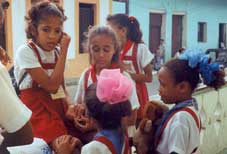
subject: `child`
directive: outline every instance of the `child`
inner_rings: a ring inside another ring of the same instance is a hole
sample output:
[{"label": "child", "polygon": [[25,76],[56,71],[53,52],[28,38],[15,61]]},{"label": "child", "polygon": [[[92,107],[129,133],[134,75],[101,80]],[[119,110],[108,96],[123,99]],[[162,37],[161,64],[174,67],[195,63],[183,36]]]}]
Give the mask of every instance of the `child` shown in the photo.
[{"label": "child", "polygon": [[[98,77],[100,73],[103,69],[110,69],[119,68],[118,59],[119,48],[117,40],[115,34],[110,28],[106,27],[100,27],[94,27],[89,30],[88,35],[87,43],[85,44],[89,53],[89,55],[91,67],[85,70],[82,74],[79,81],[79,85],[77,91],[75,99],[75,101],[77,105],[75,113],[78,115],[80,115],[84,113],[84,99],[85,91],[90,84],[98,82],[97,81]],[[133,110],[132,114],[131,121],[128,121],[129,125],[133,125],[135,124],[136,114],[136,109],[139,108],[139,104],[135,89],[134,87],[132,94],[129,99],[130,99],[131,105]],[[130,78],[130,77],[125,71],[124,74]],[[92,135],[89,140],[85,141],[87,142],[92,139]]]},{"label": "child", "polygon": [[89,143],[82,148],[82,154],[106,154],[110,153],[115,154],[123,154],[121,153],[128,154],[129,152],[129,146],[127,138],[124,134],[121,122],[123,117],[131,115],[131,107],[130,103],[128,99],[132,92],[133,85],[131,80],[130,80],[120,72],[120,69],[103,69],[100,74],[97,84],[93,84],[88,87],[85,94],[85,100],[86,106],[88,110],[88,114],[95,120],[97,124],[98,130],[92,142]]},{"label": "child", "polygon": [[16,53],[15,60],[15,69],[14,73],[17,81],[18,82],[25,72],[27,75],[20,85],[21,95],[21,99],[28,108],[33,112],[31,120],[34,136],[45,140],[50,145],[53,150],[57,150],[62,140],[64,143],[68,141],[66,145],[65,145],[71,152],[79,141],[79,140],[69,135],[65,124],[67,117],[66,119],[65,113],[67,108],[70,103],[68,95],[64,85],[64,71],[67,52],[70,41],[70,37],[62,31],[63,27],[63,23],[66,19],[62,8],[50,2],[45,1],[43,2],[37,3],[30,9],[26,18],[27,24],[26,32],[28,39],[32,40],[28,43],[20,46]]},{"label": "child", "polygon": [[132,78],[136,83],[137,94],[139,99],[140,105],[140,109],[138,113],[138,119],[142,119],[142,110],[149,99],[148,97],[148,93],[147,88],[145,83],[147,82],[151,82],[152,80],[152,71],[151,62],[154,57],[149,50],[144,44],[142,40],[142,33],[139,26],[139,23],[135,17],[131,16],[130,17],[124,14],[116,14],[114,15],[109,15],[107,18],[108,25],[109,25],[114,29],[117,34],[121,47],[120,60],[122,64],[124,69],[130,74]]},{"label": "child", "polygon": [[173,108],[165,114],[158,129],[157,128],[155,143],[155,149],[158,153],[163,154],[189,154],[194,153],[197,149],[199,145],[199,136],[201,125],[198,114],[198,106],[196,100],[192,96],[192,94],[195,89],[200,81],[200,74],[205,85],[212,87],[216,89],[220,88],[221,86],[225,84],[224,79],[225,75],[224,71],[220,69],[218,63],[210,63],[209,57],[202,52],[198,50],[187,50],[177,59],[172,59],[162,66],[158,73],[158,77],[160,84],[159,90],[159,94],[162,100],[167,104],[176,104]]}]

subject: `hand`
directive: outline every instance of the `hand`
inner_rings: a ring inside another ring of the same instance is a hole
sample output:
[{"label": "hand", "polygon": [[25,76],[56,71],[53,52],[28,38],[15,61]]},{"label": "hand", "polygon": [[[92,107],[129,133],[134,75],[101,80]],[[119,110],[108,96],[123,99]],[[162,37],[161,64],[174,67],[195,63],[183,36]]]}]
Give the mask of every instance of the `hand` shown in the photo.
[{"label": "hand", "polygon": [[62,35],[62,39],[61,37],[60,43],[61,51],[63,52],[67,52],[68,47],[71,39],[69,35],[67,33],[63,32]]},{"label": "hand", "polygon": [[11,62],[11,60],[6,51],[1,47],[0,48],[0,60],[4,66],[5,65],[6,65]]},{"label": "hand", "polygon": [[54,140],[52,144],[53,149],[55,152],[55,154],[72,154],[73,151],[78,148],[79,150],[80,152],[80,150],[82,146],[82,145],[81,141],[77,138],[73,137],[69,135],[63,135],[59,137]]},{"label": "hand", "polygon": [[74,119],[74,126],[83,133],[96,129],[95,125],[96,126],[94,121],[90,118],[85,116],[81,116]]},{"label": "hand", "polygon": [[72,120],[77,117],[81,117],[81,115],[85,115],[85,106],[82,104],[77,104],[75,105],[69,105],[69,106],[66,112],[66,117],[71,120]]}]

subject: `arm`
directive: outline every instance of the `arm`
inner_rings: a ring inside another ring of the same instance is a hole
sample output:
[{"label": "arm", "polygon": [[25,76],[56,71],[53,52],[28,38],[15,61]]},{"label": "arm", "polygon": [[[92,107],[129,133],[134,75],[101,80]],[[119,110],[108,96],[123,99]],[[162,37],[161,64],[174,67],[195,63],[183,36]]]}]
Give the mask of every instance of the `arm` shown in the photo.
[{"label": "arm", "polygon": [[63,35],[60,43],[61,49],[60,55],[58,59],[57,63],[53,72],[49,77],[47,73],[46,73],[44,69],[40,68],[35,68],[27,69],[28,72],[31,76],[33,80],[37,82],[43,88],[47,91],[51,93],[56,93],[59,87],[63,82],[63,78],[65,65],[67,53],[68,47],[70,42],[70,38],[65,32]]},{"label": "arm", "polygon": [[152,82],[152,68],[151,64],[148,64],[144,69],[144,74],[140,73],[141,74],[132,73],[130,74],[132,79],[136,82],[138,83],[143,82]]},{"label": "arm", "polygon": [[33,141],[33,137],[32,128],[30,122],[27,122],[22,128],[17,131],[13,133],[8,133],[6,132],[1,134],[5,137],[4,138],[2,145],[0,147],[0,153],[8,154],[9,153],[6,148],[9,146],[15,146],[27,144],[31,144]]}]

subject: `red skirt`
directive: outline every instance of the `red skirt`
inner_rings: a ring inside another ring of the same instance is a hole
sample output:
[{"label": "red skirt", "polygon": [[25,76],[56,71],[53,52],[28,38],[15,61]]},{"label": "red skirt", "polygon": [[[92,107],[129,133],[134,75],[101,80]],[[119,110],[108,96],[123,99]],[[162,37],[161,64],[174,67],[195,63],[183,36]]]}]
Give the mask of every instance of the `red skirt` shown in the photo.
[{"label": "red skirt", "polygon": [[137,119],[142,119],[143,114],[143,110],[146,104],[149,100],[147,88],[145,83],[136,83],[136,88],[138,99],[139,99],[140,107],[137,113]]},{"label": "red skirt", "polygon": [[68,134],[66,127],[64,123],[65,115],[65,111],[66,107],[63,102],[62,99],[52,100],[49,94],[43,90],[41,89],[29,88],[31,89],[22,90],[21,93],[21,99],[26,106],[32,111],[32,116],[30,120],[31,124],[32,124],[33,132],[34,136],[40,138],[44,139],[47,143],[49,143],[58,137],[62,135],[64,135]]}]

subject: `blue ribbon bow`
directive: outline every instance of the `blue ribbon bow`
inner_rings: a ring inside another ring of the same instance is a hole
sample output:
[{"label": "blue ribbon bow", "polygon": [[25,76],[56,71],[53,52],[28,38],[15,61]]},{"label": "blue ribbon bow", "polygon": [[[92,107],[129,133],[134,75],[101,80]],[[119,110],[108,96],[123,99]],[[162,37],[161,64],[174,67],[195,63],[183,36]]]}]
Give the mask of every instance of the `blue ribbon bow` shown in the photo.
[{"label": "blue ribbon bow", "polygon": [[179,59],[186,60],[188,60],[188,64],[191,68],[195,68],[195,67],[199,66],[199,72],[201,73],[201,77],[203,78],[205,84],[209,84],[216,79],[213,73],[214,71],[218,71],[219,69],[219,64],[217,63],[210,63],[209,58],[209,56],[205,54],[202,50],[198,49],[187,49],[184,53],[179,56]]}]

